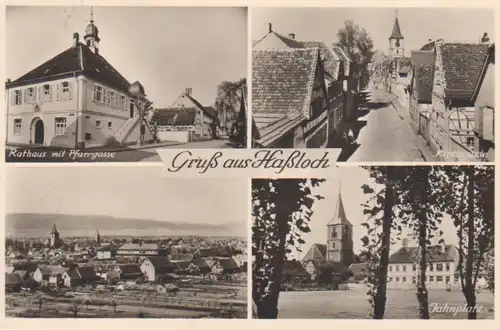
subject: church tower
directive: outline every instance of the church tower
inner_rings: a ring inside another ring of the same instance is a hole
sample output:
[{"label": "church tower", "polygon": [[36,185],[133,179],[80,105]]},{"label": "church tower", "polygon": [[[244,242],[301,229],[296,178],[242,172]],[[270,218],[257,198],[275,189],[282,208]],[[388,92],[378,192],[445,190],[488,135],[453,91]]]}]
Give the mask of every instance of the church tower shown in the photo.
[{"label": "church tower", "polygon": [[101,239],[99,231],[97,228],[96,232],[96,236],[95,238],[97,243],[100,244],[100,237]]},{"label": "church tower", "polygon": [[98,54],[99,47],[99,43],[100,39],[98,35],[98,29],[96,25],[94,24],[93,15],[93,9],[91,6],[91,11],[90,22],[87,26],[85,30],[85,34],[84,39],[86,43],[86,44],[94,53]]},{"label": "church tower", "polygon": [[50,240],[49,240],[51,249],[52,248],[59,248],[60,246],[60,235],[56,227],[55,220],[53,226],[51,233],[50,234]]},{"label": "church tower", "polygon": [[388,55],[393,58],[403,58],[404,56],[404,38],[401,32],[398,17],[398,13],[396,9],[396,16],[392,32],[389,38],[389,46]]},{"label": "church tower", "polygon": [[334,215],[331,221],[327,225],[327,252],[326,258],[328,262],[340,262],[347,266],[349,266],[353,261],[354,256],[353,247],[353,226],[347,219],[344,208],[340,188],[339,186],[339,192]]}]

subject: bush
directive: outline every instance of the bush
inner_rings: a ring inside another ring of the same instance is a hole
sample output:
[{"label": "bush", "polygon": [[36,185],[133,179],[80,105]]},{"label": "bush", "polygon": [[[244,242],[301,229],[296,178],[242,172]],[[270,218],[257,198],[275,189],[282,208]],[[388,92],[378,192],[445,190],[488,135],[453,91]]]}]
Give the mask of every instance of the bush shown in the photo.
[{"label": "bush", "polygon": [[121,146],[121,143],[118,142],[115,138],[116,137],[110,137],[106,140],[105,145],[106,146]]}]

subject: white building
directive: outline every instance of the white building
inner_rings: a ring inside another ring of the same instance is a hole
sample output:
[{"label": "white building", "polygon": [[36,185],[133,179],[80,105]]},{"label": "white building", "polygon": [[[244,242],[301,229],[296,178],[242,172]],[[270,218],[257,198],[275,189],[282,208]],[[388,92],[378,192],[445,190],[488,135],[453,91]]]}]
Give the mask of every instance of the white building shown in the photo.
[{"label": "white building", "polygon": [[[427,289],[450,289],[460,287],[460,283],[459,278],[455,274],[458,264],[458,252],[453,245],[443,245],[434,246],[428,247],[428,262],[425,275],[426,285]],[[417,286],[420,272],[419,267],[419,247],[409,247],[405,245],[390,256],[389,260],[388,275],[388,287],[402,289],[415,289]]]},{"label": "white building", "polygon": [[[34,145],[84,148],[83,147],[100,146],[117,142],[124,144],[138,142],[140,129],[140,116],[132,96],[129,92],[130,83],[99,53],[99,32],[92,19],[86,28],[84,38],[85,44],[80,42],[78,33],[74,33],[72,46],[17,79],[13,81],[7,80],[6,87],[6,143],[13,145]],[[151,131],[145,122],[146,130],[145,141],[152,139]],[[137,81],[134,86],[139,90],[144,90]]]}]

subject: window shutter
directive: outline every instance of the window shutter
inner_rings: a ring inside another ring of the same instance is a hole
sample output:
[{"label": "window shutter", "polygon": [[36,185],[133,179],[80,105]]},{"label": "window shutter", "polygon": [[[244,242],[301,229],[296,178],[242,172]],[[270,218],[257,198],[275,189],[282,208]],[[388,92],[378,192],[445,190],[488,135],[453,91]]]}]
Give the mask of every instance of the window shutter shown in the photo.
[{"label": "window shutter", "polygon": [[53,85],[49,85],[49,101],[52,101],[53,87]]},{"label": "window shutter", "polygon": [[15,105],[16,103],[16,91],[11,91],[11,105]]},{"label": "window shutter", "polygon": [[57,87],[56,94],[56,100],[58,101],[60,100],[61,86],[61,85],[62,84],[58,83],[56,89]]},{"label": "window shutter", "polygon": [[29,90],[25,89],[20,93],[22,93],[23,103],[26,103],[27,101],[27,91]]},{"label": "window shutter", "polygon": [[44,99],[44,97],[43,86],[38,86],[36,90],[37,90],[37,100],[39,101],[43,101]]}]

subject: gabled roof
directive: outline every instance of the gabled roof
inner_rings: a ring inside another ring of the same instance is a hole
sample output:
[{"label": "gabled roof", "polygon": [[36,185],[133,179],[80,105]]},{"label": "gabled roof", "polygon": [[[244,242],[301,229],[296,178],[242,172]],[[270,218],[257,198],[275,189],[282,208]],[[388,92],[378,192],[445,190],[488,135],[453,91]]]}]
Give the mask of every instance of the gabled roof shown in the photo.
[{"label": "gabled roof", "polygon": [[218,120],[217,114],[214,108],[210,106],[208,107],[204,107],[200,102],[190,95],[184,93],[187,98],[197,107],[202,111],[204,112],[204,114],[210,117],[214,120]]},{"label": "gabled roof", "polygon": [[44,265],[39,267],[40,271],[41,272],[43,276],[54,276],[61,275],[67,271],[69,269],[63,267],[55,266]]},{"label": "gabled roof", "polygon": [[196,258],[192,260],[192,263],[199,267],[200,269],[204,269],[209,268],[209,267],[205,259],[201,258]]},{"label": "gabled roof", "polygon": [[68,75],[81,74],[88,76],[110,87],[127,94],[130,84],[105,58],[100,55],[95,53],[82,43],[78,43],[76,47],[71,47],[10,83],[7,86],[7,88],[42,82],[60,78]]},{"label": "gabled roof", "polygon": [[174,267],[167,257],[148,257],[147,259],[149,260],[155,269],[156,274],[157,273],[164,273],[169,272],[174,269]]},{"label": "gabled roof", "polygon": [[436,50],[442,64],[442,68],[444,77],[444,90],[446,99],[460,100],[464,100],[468,101],[472,99],[474,91],[480,77],[484,62],[488,54],[489,44],[455,43],[436,43]]},{"label": "gabled roof", "polygon": [[400,29],[399,22],[398,18],[396,17],[391,35],[389,38],[389,40],[392,39],[404,39],[404,37],[403,37]]},{"label": "gabled roof", "polygon": [[457,249],[452,245],[444,245],[444,251],[442,245],[437,245],[429,247],[428,248],[427,250],[428,254],[428,258],[429,262],[439,262],[454,261],[458,253]]},{"label": "gabled roof", "polygon": [[22,278],[19,274],[13,273],[5,273],[5,284],[6,286],[13,285],[22,285],[24,282]]},{"label": "gabled roof", "polygon": [[284,268],[283,271],[283,275],[300,276],[309,276],[308,272],[305,269],[303,265],[300,261],[296,260],[285,260]]},{"label": "gabled roof", "polygon": [[299,41],[303,46],[305,48],[318,48],[320,52],[320,55],[323,60],[323,64],[324,70],[327,74],[335,80],[337,80],[339,76],[340,63],[340,59],[338,54],[324,42],[312,41]]},{"label": "gabled roof", "polygon": [[303,262],[312,261],[310,260],[321,261],[325,261],[326,259],[326,244],[313,244],[306,254],[302,259]]},{"label": "gabled roof", "polygon": [[431,63],[431,65],[420,65],[417,70],[415,76],[416,81],[415,88],[418,94],[418,103],[429,104],[432,102],[432,94],[433,72],[434,67]]},{"label": "gabled roof", "polygon": [[173,268],[174,266],[176,270],[181,271],[188,269],[192,263],[191,261],[187,261],[183,260],[184,261],[172,261]]},{"label": "gabled roof", "polygon": [[118,267],[120,270],[122,274],[138,274],[142,273],[141,269],[140,269],[139,265],[135,264],[124,264],[122,265],[118,265]]},{"label": "gabled roof", "polygon": [[183,126],[194,125],[197,112],[197,109],[193,107],[187,107],[183,108],[169,108],[155,109],[152,119],[156,121],[158,125],[178,125]]},{"label": "gabled roof", "polygon": [[395,263],[399,264],[408,263],[412,264],[416,262],[417,247],[401,247],[399,250],[392,254],[389,258],[389,263]]},{"label": "gabled roof", "polygon": [[202,257],[213,257],[217,256],[218,252],[218,248],[216,247],[213,247],[209,248],[200,248],[197,250],[197,254]]},{"label": "gabled roof", "polygon": [[432,51],[412,51],[411,54],[411,65],[414,67],[422,65],[433,65],[434,63],[434,52]]},{"label": "gabled roof", "polygon": [[494,108],[495,100],[494,93],[495,95],[495,44],[492,44],[489,49],[489,52],[484,64],[482,71],[473,95],[473,99],[477,101],[476,103],[480,106],[486,106]]},{"label": "gabled roof", "polygon": [[[278,135],[274,134],[273,139],[277,139],[285,134],[294,127],[288,124],[296,125],[309,116],[310,103],[319,57],[319,48],[303,48],[297,49],[263,50],[253,51],[252,98],[252,111],[259,134],[261,139],[266,139],[266,135],[274,132],[286,126],[287,130],[282,132]],[[258,120],[261,113],[266,117],[266,121]],[[265,130],[268,126],[273,126],[272,130]],[[278,121],[280,126],[275,127]]]},{"label": "gabled roof", "polygon": [[347,219],[342,199],[340,189],[339,192],[337,201],[334,214],[328,225],[335,225],[339,224],[351,226],[353,225]]},{"label": "gabled roof", "polygon": [[224,258],[221,258],[217,259],[222,268],[226,271],[229,270],[234,270],[239,269],[239,267],[235,260],[231,258],[226,259]]},{"label": "gabled roof", "polygon": [[348,268],[353,274],[354,275],[358,274],[367,273],[369,272],[369,267],[370,267],[368,263],[353,263],[355,264],[351,264]]},{"label": "gabled roof", "polygon": [[333,44],[332,50],[336,53],[339,58],[343,63],[344,70],[344,74],[345,76],[349,76],[350,74],[350,63],[352,62],[350,58],[342,48],[338,46],[334,45]]}]

